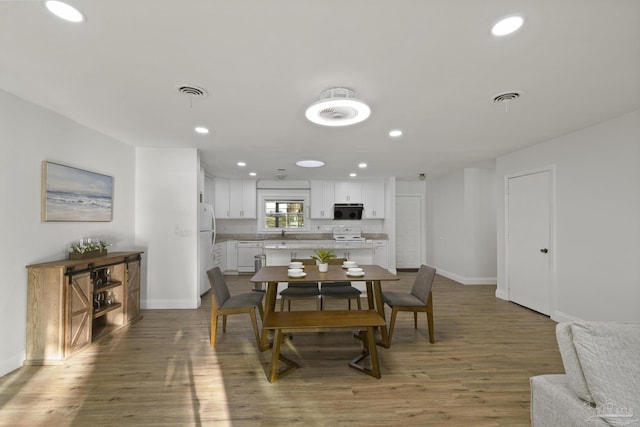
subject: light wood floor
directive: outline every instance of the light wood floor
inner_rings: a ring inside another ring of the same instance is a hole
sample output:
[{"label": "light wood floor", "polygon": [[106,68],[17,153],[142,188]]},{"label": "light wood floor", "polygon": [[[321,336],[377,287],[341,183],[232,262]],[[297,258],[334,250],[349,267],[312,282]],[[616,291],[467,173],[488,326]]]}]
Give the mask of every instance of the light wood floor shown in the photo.
[{"label": "light wood floor", "polygon": [[[529,426],[529,377],[545,373],[563,373],[554,333],[555,322],[544,316],[514,304],[494,298],[495,286],[463,286],[437,275],[434,290],[436,344],[428,343],[425,315],[419,317],[419,329],[414,331],[411,313],[400,314],[390,349],[379,348],[383,378],[378,380],[349,369],[346,363],[360,352],[359,342],[346,332],[302,334],[283,346],[283,353],[299,363],[301,368],[271,385],[264,375],[269,366],[270,352],[257,352],[248,316],[237,315],[229,317],[226,335],[219,334],[217,349],[209,347],[209,297],[199,310],[146,310],[141,321],[71,358],[64,366],[24,367],[0,378],[0,425],[5,426],[441,426]],[[227,277],[233,294],[250,290],[249,276]],[[407,291],[416,273],[400,273],[401,282],[382,286]],[[329,309],[346,307],[346,302],[330,301]],[[304,307],[307,302],[293,301],[293,309]]]}]

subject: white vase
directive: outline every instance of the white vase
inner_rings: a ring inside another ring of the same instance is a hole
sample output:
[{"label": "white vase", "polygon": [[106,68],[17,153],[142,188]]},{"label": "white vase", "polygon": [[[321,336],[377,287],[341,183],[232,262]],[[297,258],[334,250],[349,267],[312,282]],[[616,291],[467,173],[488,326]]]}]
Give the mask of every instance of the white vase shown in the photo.
[{"label": "white vase", "polygon": [[327,272],[328,270],[328,263],[319,263],[318,266],[318,271],[321,272]]}]

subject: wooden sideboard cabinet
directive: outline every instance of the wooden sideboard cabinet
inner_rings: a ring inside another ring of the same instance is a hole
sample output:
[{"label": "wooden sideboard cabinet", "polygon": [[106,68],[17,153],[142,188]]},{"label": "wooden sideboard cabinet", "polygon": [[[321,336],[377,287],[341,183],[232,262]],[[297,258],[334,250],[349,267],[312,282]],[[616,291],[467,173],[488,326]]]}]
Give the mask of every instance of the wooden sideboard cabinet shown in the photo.
[{"label": "wooden sideboard cabinet", "polygon": [[115,252],[104,256],[82,260],[64,260],[38,264],[28,265],[27,320],[26,355],[25,364],[59,364],[75,353],[85,348],[95,341],[140,318],[140,282],[141,252]]}]

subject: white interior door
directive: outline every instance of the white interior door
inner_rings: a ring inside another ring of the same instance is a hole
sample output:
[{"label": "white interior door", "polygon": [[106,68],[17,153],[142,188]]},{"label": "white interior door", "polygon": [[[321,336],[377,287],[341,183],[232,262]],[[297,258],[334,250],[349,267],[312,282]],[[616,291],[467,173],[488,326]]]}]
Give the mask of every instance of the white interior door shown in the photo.
[{"label": "white interior door", "polygon": [[507,270],[508,280],[509,300],[544,314],[550,315],[550,275],[551,207],[551,171],[543,171],[538,173],[529,174],[508,179],[508,216],[507,221],[508,257],[508,266]]},{"label": "white interior door", "polygon": [[423,214],[422,209],[422,200],[420,196],[416,195],[398,195],[396,198],[396,268],[405,269],[412,269],[420,267],[422,258],[422,218]]}]

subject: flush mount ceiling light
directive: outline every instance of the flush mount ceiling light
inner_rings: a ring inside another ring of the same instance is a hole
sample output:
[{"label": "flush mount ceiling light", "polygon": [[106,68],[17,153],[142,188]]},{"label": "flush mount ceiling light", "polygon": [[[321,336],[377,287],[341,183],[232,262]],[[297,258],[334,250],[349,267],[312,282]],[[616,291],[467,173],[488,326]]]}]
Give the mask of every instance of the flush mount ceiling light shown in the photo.
[{"label": "flush mount ceiling light", "polygon": [[519,16],[511,16],[498,21],[492,28],[491,33],[496,36],[502,36],[510,34],[518,30],[522,26],[523,22],[523,18]]},{"label": "flush mount ceiling light", "polygon": [[237,162],[237,166],[241,167],[245,167],[246,166],[246,162],[242,161],[238,161],[240,162]]},{"label": "flush mount ceiling light", "polygon": [[205,127],[199,126],[194,128],[195,132],[199,133],[200,134],[207,134],[209,133],[209,129]]},{"label": "flush mount ceiling light", "polygon": [[44,2],[46,7],[50,12],[58,17],[67,21],[77,23],[85,21],[85,17],[79,10],[68,4],[60,1],[48,0]]},{"label": "flush mount ceiling light", "polygon": [[361,163],[357,166],[360,168],[365,168],[367,167],[367,163]]},{"label": "flush mount ceiling light", "polygon": [[366,120],[370,114],[370,108],[363,102],[355,98],[352,90],[345,88],[332,88],[322,92],[319,100],[307,108],[306,113],[307,119],[314,123],[325,126],[330,126],[334,127],[351,125]]},{"label": "flush mount ceiling light", "polygon": [[321,161],[315,160],[302,160],[296,162],[296,165],[300,167],[312,168],[321,167],[325,165],[325,163]]},{"label": "flush mount ceiling light", "polygon": [[401,136],[402,135],[402,131],[398,129],[394,129],[389,132],[389,136],[392,137],[396,138]]}]

